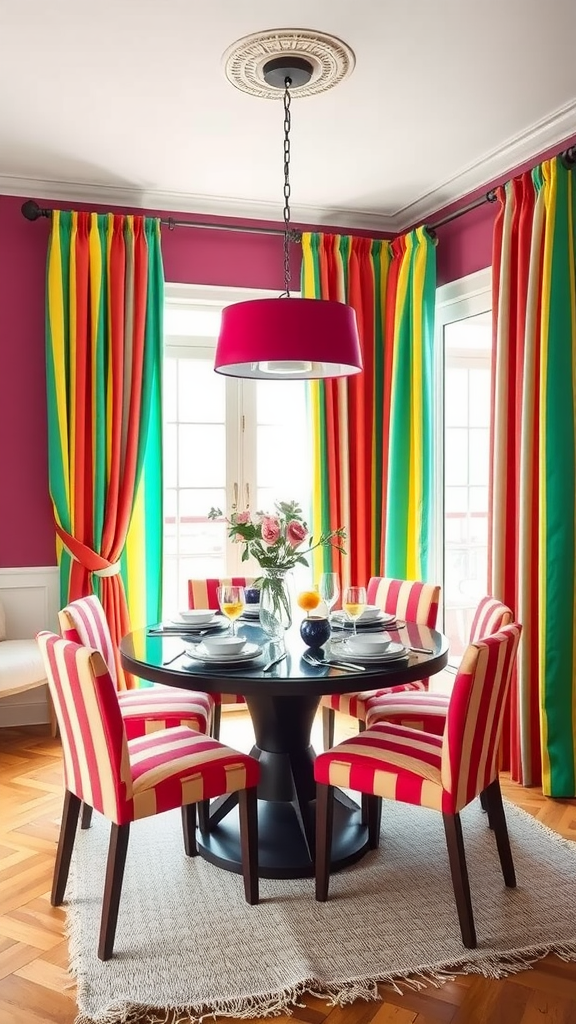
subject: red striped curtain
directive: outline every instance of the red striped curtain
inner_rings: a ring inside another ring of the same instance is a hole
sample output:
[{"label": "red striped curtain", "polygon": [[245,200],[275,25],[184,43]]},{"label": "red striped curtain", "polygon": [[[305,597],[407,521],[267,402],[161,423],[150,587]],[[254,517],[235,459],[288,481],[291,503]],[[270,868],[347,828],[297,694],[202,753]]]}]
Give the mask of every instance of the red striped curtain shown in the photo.
[{"label": "red striped curtain", "polygon": [[[58,543],[62,605],[95,591],[102,600],[114,644],[134,626],[159,619],[160,613],[162,569],[162,397],[161,386],[164,288],[159,221],[145,217],[54,211],[48,255],[46,332],[49,459],[49,479]],[[117,657],[118,685],[124,685],[124,675]]]},{"label": "red striped curtain", "polygon": [[330,549],[322,549],[314,560],[315,572],[338,570],[343,583],[366,584],[371,576],[384,575],[407,579],[427,579],[432,527],[432,354],[435,304],[435,246],[423,227],[391,242],[366,238],[304,233],[303,238],[302,288],[304,296],[348,302],[356,310],[364,370],[355,376],[311,383],[310,389],[314,444],[314,486],[312,523],[315,535],[342,525],[347,530],[346,557]]},{"label": "red striped curtain", "polygon": [[525,785],[542,784],[545,794],[563,798],[576,796],[576,226],[576,187],[574,174],[557,157],[510,182],[498,192],[500,207],[494,231],[493,280],[494,341],[490,567],[492,593],[512,608],[523,629],[511,702],[509,741],[512,778]]}]

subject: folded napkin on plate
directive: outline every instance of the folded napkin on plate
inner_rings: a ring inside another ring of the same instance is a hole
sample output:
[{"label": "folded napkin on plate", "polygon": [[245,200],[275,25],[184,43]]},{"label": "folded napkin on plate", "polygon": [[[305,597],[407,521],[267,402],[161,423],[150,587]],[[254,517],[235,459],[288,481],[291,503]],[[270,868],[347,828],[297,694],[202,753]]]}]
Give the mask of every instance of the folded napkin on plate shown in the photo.
[{"label": "folded napkin on plate", "polygon": [[[395,619],[378,619],[365,622],[357,622],[357,630],[362,632],[369,631],[382,631],[390,628],[394,628],[395,623]],[[353,631],[353,624],[345,618],[333,617],[330,621],[331,629],[338,630]]]}]

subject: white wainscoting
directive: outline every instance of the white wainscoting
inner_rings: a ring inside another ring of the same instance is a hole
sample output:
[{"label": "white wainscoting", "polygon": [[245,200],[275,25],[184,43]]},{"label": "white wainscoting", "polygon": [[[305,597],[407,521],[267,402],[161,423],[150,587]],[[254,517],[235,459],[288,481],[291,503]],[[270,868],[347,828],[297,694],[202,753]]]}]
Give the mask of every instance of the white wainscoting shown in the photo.
[{"label": "white wainscoting", "polygon": [[[41,629],[49,629],[58,632],[59,586],[59,572],[57,566],[0,569],[0,597],[6,613],[6,635],[8,639],[18,639],[33,638]],[[49,714],[46,687],[37,687],[0,700],[0,725],[11,726],[49,723]]]}]

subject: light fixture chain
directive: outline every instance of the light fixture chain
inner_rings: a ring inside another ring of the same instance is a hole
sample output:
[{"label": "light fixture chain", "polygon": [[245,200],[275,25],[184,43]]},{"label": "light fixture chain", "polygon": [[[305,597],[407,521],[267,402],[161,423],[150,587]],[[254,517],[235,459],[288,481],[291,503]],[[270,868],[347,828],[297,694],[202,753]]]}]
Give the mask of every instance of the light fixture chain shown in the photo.
[{"label": "light fixture chain", "polygon": [[284,187],[283,191],[284,199],[284,206],[283,213],[285,230],[284,235],[284,278],[285,296],[290,298],[290,283],[291,279],[290,260],[290,207],[289,203],[291,191],[289,175],[290,167],[290,140],[291,118],[290,106],[291,102],[290,87],[292,83],[290,77],[286,76],[285,80],[284,103]]}]

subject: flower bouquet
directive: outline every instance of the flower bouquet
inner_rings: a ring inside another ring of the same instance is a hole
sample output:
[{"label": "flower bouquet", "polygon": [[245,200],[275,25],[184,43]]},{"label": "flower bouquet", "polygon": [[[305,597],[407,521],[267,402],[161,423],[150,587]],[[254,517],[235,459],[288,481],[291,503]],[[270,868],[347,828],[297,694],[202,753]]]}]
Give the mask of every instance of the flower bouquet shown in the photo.
[{"label": "flower bouquet", "polygon": [[261,622],[266,631],[275,636],[282,635],[284,630],[291,624],[291,613],[289,597],[285,584],[285,574],[299,564],[308,565],[307,555],[320,546],[331,546],[345,554],[341,542],[347,537],[343,527],[323,532],[315,542],[311,537],[300,506],[296,501],[287,502],[277,501],[273,513],[258,512],[253,515],[249,510],[239,511],[234,506],[229,517],[224,516],[220,509],[212,508],[208,515],[210,519],[220,519],[224,517],[228,525],[228,536],[244,546],[242,561],[254,558],[264,572],[255,583],[261,588]]}]

